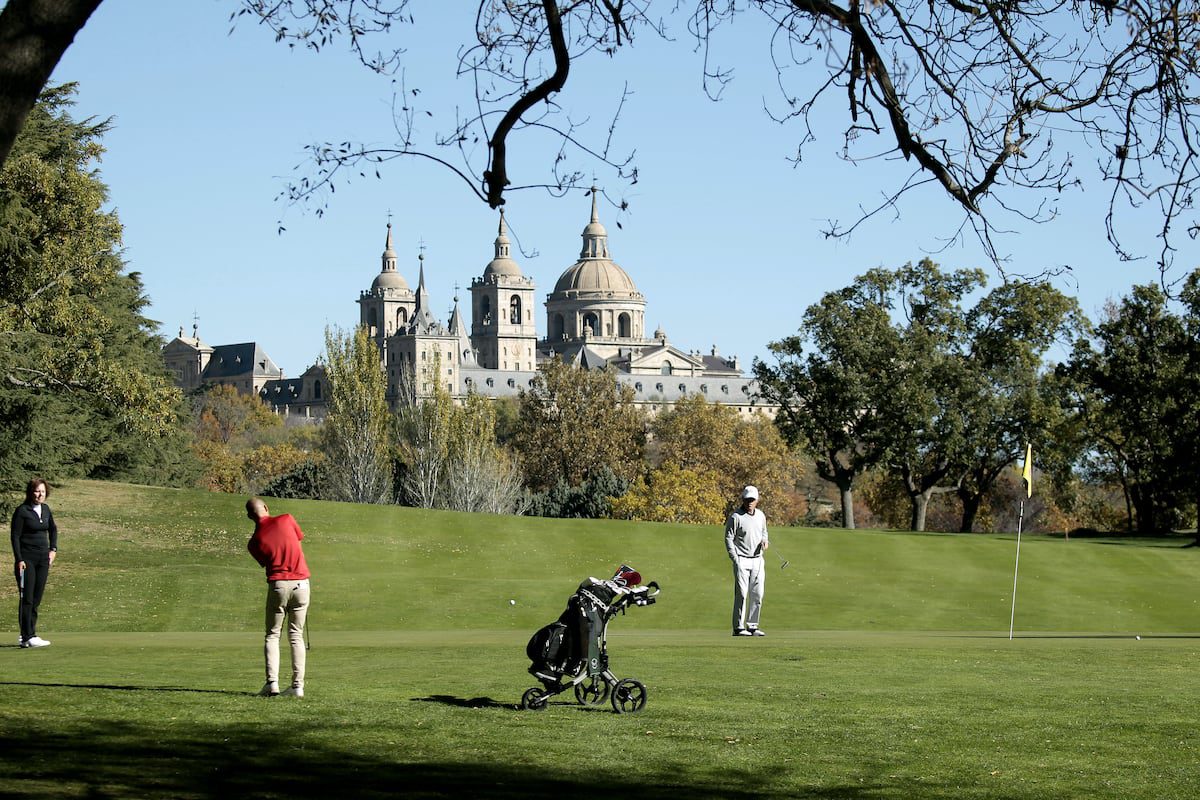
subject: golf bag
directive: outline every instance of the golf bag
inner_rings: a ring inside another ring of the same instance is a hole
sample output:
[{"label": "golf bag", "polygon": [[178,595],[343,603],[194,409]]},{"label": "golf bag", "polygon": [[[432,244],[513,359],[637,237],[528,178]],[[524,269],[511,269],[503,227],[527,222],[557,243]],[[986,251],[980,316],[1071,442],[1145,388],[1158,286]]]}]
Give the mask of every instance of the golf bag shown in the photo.
[{"label": "golf bag", "polygon": [[589,578],[568,600],[567,607],[556,621],[538,630],[527,643],[526,653],[532,663],[530,672],[559,676],[576,672],[582,664],[587,663],[588,674],[597,674],[607,667],[607,659],[603,651],[604,628],[607,620],[605,612],[619,591]]},{"label": "golf bag", "polygon": [[654,603],[660,589],[655,581],[642,588],[640,574],[623,564],[610,580],[585,579],[568,600],[566,608],[556,621],[539,629],[528,641],[526,653],[532,663],[528,670],[542,685],[525,691],[521,706],[528,710],[544,710],[550,698],[574,687],[577,701],[591,706],[611,697],[614,710],[622,713],[639,711],[644,705],[646,697],[645,686],[633,679],[619,679],[610,672],[606,647],[606,627],[611,619],[631,606],[646,606]]}]

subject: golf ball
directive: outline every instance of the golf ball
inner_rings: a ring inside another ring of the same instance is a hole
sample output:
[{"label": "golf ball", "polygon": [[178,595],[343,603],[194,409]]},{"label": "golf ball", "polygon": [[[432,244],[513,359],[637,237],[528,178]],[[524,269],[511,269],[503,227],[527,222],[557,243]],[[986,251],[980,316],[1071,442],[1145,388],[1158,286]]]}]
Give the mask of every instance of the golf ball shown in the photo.
[{"label": "golf ball", "polygon": [[515,599],[510,599],[509,601],[510,605],[515,605]]},{"label": "golf ball", "polygon": [[1141,640],[1141,636],[1139,635],[1138,634],[1135,638],[1140,641]]}]

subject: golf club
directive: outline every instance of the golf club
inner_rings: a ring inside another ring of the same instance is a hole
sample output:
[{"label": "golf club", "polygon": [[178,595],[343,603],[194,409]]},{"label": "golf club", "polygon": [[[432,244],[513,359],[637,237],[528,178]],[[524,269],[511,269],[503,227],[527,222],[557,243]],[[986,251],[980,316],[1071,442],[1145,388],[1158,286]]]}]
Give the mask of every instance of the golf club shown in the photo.
[{"label": "golf club", "polygon": [[777,555],[780,559],[782,563],[781,564],[781,570],[785,568],[789,565],[790,561],[783,559],[783,557],[777,553]]}]

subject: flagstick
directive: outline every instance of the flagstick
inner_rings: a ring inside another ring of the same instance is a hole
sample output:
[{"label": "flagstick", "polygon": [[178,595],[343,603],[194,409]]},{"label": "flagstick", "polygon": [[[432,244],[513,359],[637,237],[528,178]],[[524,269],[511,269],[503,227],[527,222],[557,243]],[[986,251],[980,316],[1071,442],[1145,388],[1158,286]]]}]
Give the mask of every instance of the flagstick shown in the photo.
[{"label": "flagstick", "polygon": [[1017,579],[1019,564],[1019,556],[1021,536],[1023,524],[1023,512],[1024,500],[1022,499],[1019,506],[1018,533],[1016,549],[1016,557],[1014,565],[1014,581],[1012,597],[1010,620],[1010,632],[1009,639],[1012,640],[1015,617],[1015,604],[1017,585]]}]

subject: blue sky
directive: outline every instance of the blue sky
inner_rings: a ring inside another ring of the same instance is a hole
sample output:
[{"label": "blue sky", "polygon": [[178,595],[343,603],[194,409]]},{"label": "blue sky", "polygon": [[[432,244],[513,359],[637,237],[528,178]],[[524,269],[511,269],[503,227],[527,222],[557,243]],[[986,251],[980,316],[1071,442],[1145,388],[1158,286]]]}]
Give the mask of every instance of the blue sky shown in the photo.
[{"label": "blue sky", "polygon": [[[51,80],[80,82],[77,116],[115,117],[101,171],[124,225],[129,268],[142,273],[155,318],[167,338],[198,321],[201,338],[213,345],[257,340],[289,376],[298,375],[321,354],[324,326],[357,324],[357,297],[377,275],[390,211],[402,275],[416,288],[418,243],[424,242],[426,279],[435,312],[446,318],[457,284],[465,304],[469,283],[491,260],[498,217],[447,170],[416,160],[394,161],[373,177],[338,186],[323,217],[277,199],[311,142],[352,140],[383,144],[389,140],[392,80],[372,74],[336,45],[319,54],[277,45],[269,31],[245,21],[230,29],[231,0],[105,0],[64,58]],[[590,119],[592,141],[602,140],[626,80],[631,90],[615,140],[617,150],[636,150],[640,182],[623,196],[632,204],[626,214],[601,206],[612,254],[647,298],[647,328],[663,327],[676,346],[750,358],[767,356],[767,343],[795,332],[805,307],[874,266],[897,266],[930,255],[945,268],[980,266],[1000,280],[973,238],[937,253],[963,220],[952,202],[933,188],[909,196],[900,213],[870,220],[849,241],[828,240],[821,234],[826,219],[852,220],[859,206],[870,206],[907,171],[880,161],[855,166],[838,160],[845,107],[830,102],[800,166],[789,163],[800,131],[770,122],[762,106],[775,100],[773,77],[763,49],[769,31],[745,18],[717,40],[717,59],[736,68],[735,80],[718,104],[704,98],[700,61],[680,28],[673,44],[642,36],[631,50],[578,63],[560,100],[575,120]],[[1053,224],[1021,226],[998,242],[1013,271],[1029,273],[1070,264],[1072,273],[1056,281],[1094,320],[1105,301],[1159,277],[1152,260],[1122,265],[1105,242],[1101,208],[1108,191],[1092,177],[1083,192],[1064,198]],[[581,192],[559,199],[534,189],[509,195],[506,218],[525,255],[515,254],[520,266],[538,282],[538,333],[545,335],[543,302],[560,274],[576,260],[591,201]],[[471,86],[454,78],[456,45],[473,15],[447,13],[448,2],[417,3],[423,37],[412,43],[406,80],[442,111],[469,103]],[[513,144],[514,183],[537,177],[548,159],[528,139]],[[1194,242],[1185,241],[1176,269],[1200,264]],[[598,165],[585,168],[617,196],[622,187]],[[1137,243],[1153,256],[1152,228]]]}]

